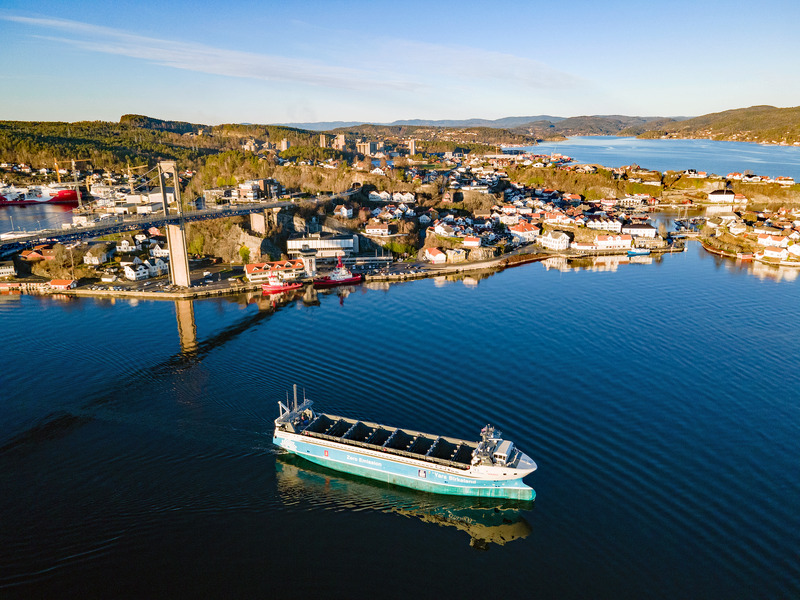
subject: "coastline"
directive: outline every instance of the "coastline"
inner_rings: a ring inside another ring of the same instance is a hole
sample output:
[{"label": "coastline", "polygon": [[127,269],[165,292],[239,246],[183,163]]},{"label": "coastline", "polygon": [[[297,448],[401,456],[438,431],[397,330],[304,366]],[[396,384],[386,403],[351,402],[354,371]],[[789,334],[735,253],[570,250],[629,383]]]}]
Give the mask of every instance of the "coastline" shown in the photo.
[{"label": "coastline", "polygon": [[[539,250],[535,252],[506,255],[489,260],[470,263],[459,263],[425,269],[415,273],[402,273],[365,275],[364,283],[379,282],[394,283],[459,274],[483,272],[499,272],[507,269],[543,261],[550,258],[576,259],[606,256],[627,256],[627,250],[597,250],[590,252],[555,252]],[[90,298],[131,298],[151,300],[181,300],[228,296],[232,296],[244,293],[261,292],[262,283],[246,283],[235,286],[216,288],[191,288],[179,291],[107,290],[76,289],[66,290],[25,290],[28,294]],[[685,246],[677,248],[671,247],[651,250],[651,254],[666,254],[685,252]],[[303,283],[311,285],[312,278],[304,278]],[[263,294],[277,296],[284,292],[276,294]]]}]

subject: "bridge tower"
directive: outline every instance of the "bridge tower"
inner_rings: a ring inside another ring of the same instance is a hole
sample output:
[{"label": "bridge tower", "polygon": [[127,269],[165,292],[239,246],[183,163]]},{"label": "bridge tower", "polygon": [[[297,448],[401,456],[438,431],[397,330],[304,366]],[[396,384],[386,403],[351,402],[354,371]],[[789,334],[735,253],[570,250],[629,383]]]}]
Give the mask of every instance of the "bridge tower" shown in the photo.
[{"label": "bridge tower", "polygon": [[158,164],[162,199],[165,216],[169,216],[169,204],[166,191],[166,179],[165,174],[169,173],[172,178],[175,202],[179,219],[177,224],[166,224],[167,239],[170,253],[169,267],[170,271],[170,280],[173,285],[184,287],[191,287],[191,283],[182,207],[180,199],[180,184],[175,161],[163,161]]}]

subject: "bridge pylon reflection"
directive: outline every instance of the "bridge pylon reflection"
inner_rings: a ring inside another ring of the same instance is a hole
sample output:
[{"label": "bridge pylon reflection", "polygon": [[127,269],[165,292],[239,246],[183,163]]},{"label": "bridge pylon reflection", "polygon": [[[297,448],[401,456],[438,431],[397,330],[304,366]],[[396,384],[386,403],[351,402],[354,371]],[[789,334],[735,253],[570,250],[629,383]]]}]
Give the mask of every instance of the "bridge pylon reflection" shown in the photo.
[{"label": "bridge pylon reflection", "polygon": [[175,306],[179,338],[182,354],[191,354],[196,352],[198,348],[197,337],[197,332],[195,320],[193,300],[187,299],[175,301]]}]

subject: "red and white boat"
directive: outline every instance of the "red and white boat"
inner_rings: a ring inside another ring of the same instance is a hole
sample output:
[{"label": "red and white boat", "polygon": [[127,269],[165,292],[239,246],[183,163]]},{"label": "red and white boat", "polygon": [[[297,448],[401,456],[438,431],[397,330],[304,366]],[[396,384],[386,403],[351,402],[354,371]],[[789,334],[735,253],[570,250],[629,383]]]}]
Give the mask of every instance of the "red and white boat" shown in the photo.
[{"label": "red and white boat", "polygon": [[321,288],[360,283],[363,279],[363,274],[354,274],[342,265],[341,257],[339,257],[336,268],[332,271],[330,275],[323,277],[314,279],[313,282],[314,287]]},{"label": "red and white boat", "polygon": [[30,205],[50,203],[53,204],[78,204],[79,201],[77,191],[73,188],[56,184],[52,184],[23,187],[17,187],[13,185],[4,184],[0,184],[0,206],[5,205]]},{"label": "red and white boat", "polygon": [[274,281],[271,277],[268,283],[262,283],[262,291],[266,294],[277,294],[298,289],[302,287],[304,283],[298,282],[285,282],[276,278]]}]

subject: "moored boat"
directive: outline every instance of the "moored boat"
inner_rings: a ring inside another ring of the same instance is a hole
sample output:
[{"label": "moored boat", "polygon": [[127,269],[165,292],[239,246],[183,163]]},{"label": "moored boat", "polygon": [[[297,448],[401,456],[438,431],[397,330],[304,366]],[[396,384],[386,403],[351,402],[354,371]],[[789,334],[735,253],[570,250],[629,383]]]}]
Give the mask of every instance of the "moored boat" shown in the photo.
[{"label": "moored boat", "polygon": [[360,283],[363,279],[363,274],[353,274],[350,270],[343,266],[341,258],[339,256],[336,268],[332,271],[330,275],[323,277],[314,279],[313,282],[314,287],[331,287],[335,286]]},{"label": "moored boat", "polygon": [[651,254],[651,252],[649,249],[635,248],[627,251],[627,255],[630,256],[643,256]]},{"label": "moored boat", "polygon": [[262,290],[264,293],[273,294],[281,293],[301,288],[304,285],[300,282],[271,282],[262,284]]},{"label": "moored boat", "polygon": [[481,430],[481,440],[476,442],[437,435],[313,411],[311,400],[304,400],[298,407],[295,388],[294,408],[279,402],[280,415],[275,421],[273,444],[314,463],[338,470],[406,487],[442,494],[533,500],[535,491],[523,482],[523,478],[538,467],[531,458],[517,449],[511,441],[502,439],[500,432],[488,425]]},{"label": "moored boat", "polygon": [[76,190],[68,187],[55,184],[42,185],[23,187],[17,187],[13,185],[3,184],[0,187],[0,206],[5,205],[28,205],[49,203],[56,204],[77,204],[79,201]]}]

